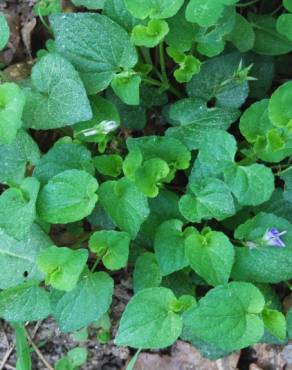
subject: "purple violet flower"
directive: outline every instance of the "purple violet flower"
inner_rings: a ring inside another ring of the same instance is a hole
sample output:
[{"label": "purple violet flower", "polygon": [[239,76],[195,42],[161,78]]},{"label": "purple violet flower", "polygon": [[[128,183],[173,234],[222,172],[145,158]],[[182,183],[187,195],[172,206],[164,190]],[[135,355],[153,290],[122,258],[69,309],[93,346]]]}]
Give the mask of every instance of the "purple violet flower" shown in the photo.
[{"label": "purple violet flower", "polygon": [[281,248],[284,247],[285,247],[285,243],[281,240],[281,236],[287,233],[287,231],[282,231],[281,233],[278,229],[274,228],[271,228],[267,230],[263,238],[267,245]]}]

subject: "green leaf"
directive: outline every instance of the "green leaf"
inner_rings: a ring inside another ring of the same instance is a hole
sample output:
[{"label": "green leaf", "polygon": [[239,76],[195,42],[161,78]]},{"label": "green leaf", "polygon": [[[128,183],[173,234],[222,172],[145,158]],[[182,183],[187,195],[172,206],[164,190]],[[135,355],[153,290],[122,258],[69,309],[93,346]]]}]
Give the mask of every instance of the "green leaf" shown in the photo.
[{"label": "green leaf", "polygon": [[188,169],[191,157],[190,153],[187,149],[182,143],[175,139],[169,137],[159,136],[146,136],[148,137],[134,138],[129,138],[127,141],[127,146],[130,151],[138,147],[141,151],[143,159],[146,160],[154,158],[159,158],[165,161],[171,167],[175,169]]},{"label": "green leaf", "polygon": [[165,107],[163,111],[167,121],[168,122],[175,127],[168,128],[165,135],[173,137],[179,140],[187,146],[190,151],[202,147],[208,137],[212,136],[213,130],[223,129],[222,130],[228,129],[231,124],[238,118],[239,114],[238,109],[229,109],[216,107],[208,108],[205,101],[195,98],[186,98],[188,99],[183,99]]},{"label": "green leaf", "polygon": [[285,183],[284,191],[283,195],[286,200],[291,203],[292,203],[292,167],[289,167],[283,174],[282,172],[281,178]]},{"label": "green leaf", "polygon": [[242,134],[247,140],[248,142],[252,143],[256,142],[258,137],[264,135],[273,127],[271,122],[269,118],[269,114],[268,109],[269,101],[268,99],[264,99],[251,105],[243,114],[240,119],[240,130]]},{"label": "green leaf", "polygon": [[164,38],[170,30],[166,21],[159,19],[150,19],[147,26],[141,25],[137,25],[133,28],[132,35],[132,39],[135,45],[140,46],[144,46],[149,48],[153,48],[163,41]]},{"label": "green leaf", "polygon": [[168,55],[177,63],[179,64],[179,68],[175,70],[174,75],[175,78],[177,82],[182,83],[189,82],[194,74],[198,74],[200,71],[201,64],[200,60],[191,55],[186,55],[182,53],[171,47],[168,47],[167,50]]},{"label": "green leaf", "polygon": [[197,306],[184,313],[183,318],[184,326],[190,333],[194,333],[198,338],[208,343],[227,351],[237,350],[246,347],[259,341],[264,333],[264,326],[260,314],[263,311],[265,303],[263,296],[257,288],[251,284],[239,282],[233,282],[226,285],[217,287],[209,291],[199,302]]},{"label": "green leaf", "polygon": [[283,0],[283,4],[286,9],[290,12],[292,12],[292,1],[290,0]]},{"label": "green leaf", "polygon": [[83,6],[90,10],[103,9],[104,5],[106,1],[104,0],[72,0],[73,4],[76,6]]},{"label": "green leaf", "polygon": [[50,308],[50,302],[48,293],[37,285],[34,281],[32,281],[4,290],[0,292],[0,317],[8,321],[15,322],[37,321],[46,318],[51,313]]},{"label": "green leaf", "polygon": [[96,253],[97,257],[102,259],[102,261],[105,267],[110,270],[118,270],[127,266],[129,252],[130,238],[129,234],[125,232],[114,231],[110,230],[102,230],[94,233],[90,238],[89,243],[89,247],[92,253]]},{"label": "green leaf", "polygon": [[218,0],[219,1],[208,0],[203,3],[199,0],[191,0],[188,5],[186,9],[186,18],[188,22],[198,23],[202,27],[209,27],[216,23],[221,14],[223,10],[223,6],[222,1]]},{"label": "green leaf", "polygon": [[93,164],[91,159],[91,155],[90,151],[83,146],[78,144],[72,143],[59,143],[57,142],[38,162],[34,170],[33,174],[42,184],[46,184],[50,179],[64,171],[76,169],[77,170],[83,170],[93,175],[94,173],[94,169]]},{"label": "green leaf", "polygon": [[269,55],[281,55],[289,53],[292,49],[292,44],[290,40],[285,36],[278,33],[276,27],[277,21],[274,17],[267,15],[258,15],[253,13],[250,17],[250,21],[254,29],[255,35],[255,43],[253,49],[256,53],[260,54]]},{"label": "green leaf", "polygon": [[161,271],[162,275],[165,276],[182,269],[188,265],[188,262],[185,251],[186,245],[186,239],[194,230],[194,228],[188,228],[182,232],[183,222],[175,219],[163,222],[157,229],[155,236],[154,244],[155,254],[157,258]]},{"label": "green leaf", "polygon": [[[243,241],[248,247],[243,248],[241,247],[236,248],[236,254],[235,261],[232,272],[232,278],[236,280],[257,282],[262,283],[278,283],[292,278],[292,228],[290,223],[286,220],[273,214],[259,213],[259,214],[238,227],[235,231],[235,238]],[[286,231],[281,237],[281,239],[287,247],[281,248],[277,248],[273,246],[268,246],[265,240],[263,239],[268,229],[275,228],[281,232]]]},{"label": "green leaf", "polygon": [[23,115],[24,124],[26,128],[32,128],[41,130],[48,129],[52,129],[74,124],[80,121],[84,121],[88,120],[92,117],[92,113],[85,89],[77,72],[69,61],[65,59],[58,54],[46,54],[33,68],[31,79],[32,86],[24,89],[26,97],[26,102]]},{"label": "green leaf", "polygon": [[60,330],[64,332],[71,332],[82,328],[101,318],[106,313],[110,306],[112,300],[113,288],[113,280],[106,272],[98,272],[93,274],[88,272],[82,276],[76,287],[71,291],[64,294],[55,302],[55,306],[53,312],[53,316],[58,322]]},{"label": "green leaf", "polygon": [[234,27],[232,31],[228,36],[228,38],[233,44],[240,52],[246,52],[252,49],[254,45],[255,41],[255,33],[251,25],[248,20],[239,14],[237,12],[236,17],[236,22]]},{"label": "green leaf", "polygon": [[145,235],[152,240],[154,239],[155,233],[158,226],[164,221],[172,219],[180,219],[181,217],[178,206],[179,198],[177,194],[173,192],[166,190],[162,189],[159,194],[156,198],[150,198],[149,200],[150,214],[146,220],[143,224],[141,230],[142,234]]},{"label": "green leaf", "polygon": [[210,27],[200,29],[196,36],[196,40],[198,43],[197,49],[200,53],[209,57],[213,57],[220,54],[224,50],[225,44],[225,40],[227,40],[230,33],[233,29],[235,25],[236,19],[236,12],[234,7],[225,7],[221,15],[214,25]]},{"label": "green leaf", "polygon": [[143,160],[142,154],[141,150],[137,147],[135,148],[132,149],[134,150],[130,150],[124,161],[123,166],[123,171],[125,175],[125,176],[134,181],[135,179],[135,174],[137,170],[141,167]]},{"label": "green leaf", "polygon": [[31,350],[27,340],[25,326],[18,323],[13,323],[12,326],[15,330],[16,340],[16,348],[17,358],[16,370],[32,370],[31,356],[30,353]]},{"label": "green leaf", "polygon": [[121,230],[130,233],[131,239],[135,239],[142,223],[144,222],[149,214],[149,209],[147,199],[137,188],[131,181],[125,178],[123,178],[117,181],[108,181],[103,183],[100,187],[99,192],[100,202],[113,221]]},{"label": "green leaf", "polygon": [[185,16],[185,7],[182,7],[178,13],[173,17],[168,19],[167,22],[169,27],[169,31],[165,38],[166,43],[170,46],[176,49],[181,52],[184,52],[190,50],[192,45],[195,41],[195,37],[199,29],[198,25],[190,23],[191,22],[186,21]]},{"label": "green leaf", "polygon": [[292,41],[292,30],[291,32],[292,24],[292,14],[283,14],[279,16],[277,20],[277,26],[276,24],[277,30],[278,32],[283,35],[291,41]]},{"label": "green leaf", "polygon": [[9,40],[10,35],[10,31],[9,26],[6,19],[5,15],[2,13],[0,13],[0,50],[3,50],[7,44]]},{"label": "green leaf", "polygon": [[129,32],[131,32],[134,26],[141,23],[141,20],[137,18],[133,17],[133,16],[129,11],[126,6],[124,0],[106,0],[105,3],[103,13],[128,31]]},{"label": "green leaf", "polygon": [[74,367],[81,366],[86,362],[88,353],[86,348],[79,347],[78,349],[78,347],[68,351],[68,356],[72,362]]},{"label": "green leaf", "polygon": [[[106,135],[109,134],[119,126],[120,122],[119,112],[114,104],[110,101],[100,96],[96,95],[90,97],[90,102],[93,115],[92,119],[88,121],[81,122],[74,125],[74,135],[76,139],[81,141],[98,143],[106,138]],[[109,124],[109,128],[107,128],[107,124]]]},{"label": "green leaf", "polygon": [[115,75],[111,83],[111,87],[119,98],[125,103],[131,105],[139,105],[140,99],[140,94],[139,90],[141,82],[141,77],[132,71],[126,71]]},{"label": "green leaf", "polygon": [[156,256],[152,253],[146,252],[137,258],[133,274],[133,285],[135,294],[143,289],[157,287],[161,284],[162,278],[159,265]]},{"label": "green leaf", "polygon": [[20,130],[17,135],[15,140],[10,144],[0,145],[0,156],[1,160],[0,165],[0,183],[4,184],[11,183],[21,183],[24,177],[27,163],[36,164],[39,159],[40,154],[39,149],[37,145],[33,140],[29,134],[27,134],[24,130]]},{"label": "green leaf", "polygon": [[233,165],[235,156],[237,149],[237,145],[236,141],[234,137],[228,133],[222,130],[217,130],[213,129],[212,135],[206,135],[201,147],[200,148],[199,153],[192,169],[191,174],[189,178],[189,183],[200,181],[205,178],[212,177],[217,177],[222,175],[222,173]]},{"label": "green leaf", "polygon": [[39,0],[35,5],[33,9],[35,14],[38,16],[47,16],[54,13],[58,13],[62,11],[61,1],[59,0]]},{"label": "green leaf", "polygon": [[170,169],[168,165],[165,161],[158,158],[153,158],[144,162],[141,166],[135,173],[135,183],[141,192],[143,192],[146,196],[151,197],[156,197],[159,192],[159,186],[162,181],[169,175]]},{"label": "green leaf", "polygon": [[188,220],[194,222],[201,222],[202,219],[206,220],[214,218],[220,221],[226,218],[230,217],[236,213],[233,197],[227,185],[221,180],[213,178],[206,178],[201,184],[191,183],[189,187],[190,193],[182,196],[179,203],[180,210],[183,216]]},{"label": "green leaf", "polygon": [[[105,89],[111,82],[115,74],[122,68],[126,70],[132,68],[137,62],[137,54],[130,40],[129,36],[125,30],[106,16],[95,13],[68,13],[66,14],[50,16],[50,21],[55,37],[57,50],[74,65],[79,72],[89,94],[94,94]],[[81,32],[76,32],[76,28],[82,30]]]},{"label": "green leaf", "polygon": [[240,204],[243,205],[251,205],[255,206],[265,202],[269,200],[275,188],[274,180],[274,176],[270,168],[260,164],[253,164],[249,166],[240,166],[235,164],[235,165],[228,168],[224,171],[224,178],[227,185],[228,185]]},{"label": "green leaf", "polygon": [[98,198],[96,194],[98,187],[97,180],[85,171],[77,170],[69,170],[62,172],[50,179],[48,183],[44,186],[40,192],[37,205],[38,214],[42,220],[53,224],[74,222],[80,220],[89,215],[93,210]]},{"label": "green leaf", "polygon": [[93,160],[95,168],[97,169],[99,173],[106,176],[117,177],[120,175],[122,171],[123,161],[122,157],[116,154],[113,154],[109,155],[104,155],[96,156]]},{"label": "green leaf", "polygon": [[122,316],[119,329],[115,341],[116,345],[130,346],[134,348],[145,348],[154,349],[167,347],[175,342],[182,330],[182,324],[180,316],[176,313],[172,311],[172,305],[177,302],[176,298],[172,292],[166,288],[158,288],[145,289],[137,293],[128,304]]},{"label": "green leaf", "polygon": [[15,187],[10,188],[2,193],[0,197],[0,227],[9,235],[19,240],[23,239],[29,234],[32,225],[36,217],[36,202],[39,190],[39,182],[33,178],[26,178],[19,188]]},{"label": "green leaf", "polygon": [[[189,97],[198,98],[208,101],[216,97],[216,105],[228,108],[237,108],[241,106],[247,98],[249,90],[247,81],[240,82],[236,80],[235,76],[240,64],[241,58],[240,54],[236,53],[232,53],[210,59],[203,64],[201,68],[201,72],[197,75],[193,76],[192,80],[187,85],[187,90]],[[209,76],[213,76],[212,80]]]},{"label": "green leaf", "polygon": [[269,111],[269,117],[272,122],[275,126],[282,127],[286,127],[290,128],[292,125],[292,109],[290,104],[292,97],[292,82],[290,81],[280,86],[272,95],[270,100],[268,109]]},{"label": "green leaf", "polygon": [[42,279],[42,274],[38,270],[36,264],[36,259],[41,251],[52,244],[47,235],[35,223],[31,229],[30,233],[27,237],[20,241],[17,240],[7,235],[4,230],[0,229],[0,269],[2,273],[0,280],[0,288],[3,289],[15,286],[29,280],[34,279],[38,281]]},{"label": "green leaf", "polygon": [[134,16],[141,19],[144,19],[148,17],[155,19],[160,19],[169,18],[175,15],[179,10],[183,4],[184,0],[124,0],[127,8],[132,14]]},{"label": "green leaf", "polygon": [[226,284],[228,283],[229,278],[234,260],[234,248],[228,238],[224,233],[215,231],[209,231],[201,234],[197,233],[194,233],[189,236],[186,241],[186,254],[192,268],[197,274],[207,281],[207,283],[214,286]]},{"label": "green leaf", "polygon": [[280,340],[285,340],[286,336],[286,332],[287,326],[285,316],[280,312],[276,310],[265,308],[262,313],[263,321],[265,326],[269,332],[271,334]]},{"label": "green leaf", "polygon": [[50,285],[56,289],[67,291],[74,289],[85,266],[88,258],[88,252],[84,249],[74,250],[64,247],[51,246],[42,251],[42,252],[37,259],[37,264],[40,271],[44,273],[46,285]]},{"label": "green leaf", "polygon": [[74,367],[70,358],[66,356],[57,361],[57,363],[55,365],[56,370],[74,370]]},{"label": "green leaf", "polygon": [[12,83],[5,83],[0,86],[0,144],[11,144],[14,140],[16,136],[18,131],[22,125],[22,121],[21,119],[24,106],[25,102],[25,96],[22,90],[16,84]]}]

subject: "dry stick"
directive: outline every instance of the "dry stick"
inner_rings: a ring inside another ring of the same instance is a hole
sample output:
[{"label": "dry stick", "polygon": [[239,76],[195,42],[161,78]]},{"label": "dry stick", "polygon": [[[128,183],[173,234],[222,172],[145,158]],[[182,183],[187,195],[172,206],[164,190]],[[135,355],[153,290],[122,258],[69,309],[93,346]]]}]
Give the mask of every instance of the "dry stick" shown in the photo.
[{"label": "dry stick", "polygon": [[16,370],[16,368],[8,364],[6,364],[5,367],[10,370]]},{"label": "dry stick", "polygon": [[[12,345],[7,351],[0,365],[0,370],[2,370],[4,367],[9,358],[13,351],[15,347],[15,345]],[[6,366],[7,368],[7,365]]]},{"label": "dry stick", "polygon": [[33,348],[40,360],[41,360],[48,370],[55,370],[48,362],[44,357],[39,349],[33,341],[31,337],[30,336],[26,330],[26,335],[29,342]]},{"label": "dry stick", "polygon": [[[6,363],[8,360],[10,356],[15,348],[15,344],[13,344],[7,351],[0,365],[0,370],[2,370],[6,365],[6,368],[11,369],[15,369],[14,367]],[[43,321],[39,321],[35,326],[32,333],[32,338],[34,338],[37,333],[38,330],[42,322]]]}]

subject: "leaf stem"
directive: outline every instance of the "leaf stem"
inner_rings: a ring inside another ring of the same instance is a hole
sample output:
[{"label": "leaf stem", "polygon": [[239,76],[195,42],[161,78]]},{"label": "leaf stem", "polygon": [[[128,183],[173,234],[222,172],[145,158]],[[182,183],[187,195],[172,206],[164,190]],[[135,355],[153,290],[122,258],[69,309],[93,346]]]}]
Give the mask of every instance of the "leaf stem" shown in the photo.
[{"label": "leaf stem", "polygon": [[160,64],[162,76],[163,82],[168,83],[168,79],[166,71],[166,66],[164,52],[164,45],[162,41],[159,45],[159,52]]},{"label": "leaf stem", "polygon": [[102,258],[97,258],[92,267],[90,271],[93,273],[98,265],[101,259]]},{"label": "leaf stem", "polygon": [[252,0],[246,3],[241,4],[237,4],[236,7],[241,7],[239,8],[247,7],[254,4],[258,2],[260,0]]}]

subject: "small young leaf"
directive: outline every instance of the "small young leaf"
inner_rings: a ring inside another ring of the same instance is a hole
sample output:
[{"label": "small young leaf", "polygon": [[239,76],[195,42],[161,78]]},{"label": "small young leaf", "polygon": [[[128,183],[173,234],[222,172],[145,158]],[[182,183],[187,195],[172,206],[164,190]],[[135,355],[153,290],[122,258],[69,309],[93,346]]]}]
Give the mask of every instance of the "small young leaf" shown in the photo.
[{"label": "small young leaf", "polygon": [[177,300],[173,293],[168,288],[148,288],[137,293],[128,304],[122,316],[119,329],[115,341],[116,345],[130,346],[134,348],[146,348],[153,349],[166,347],[174,343],[180,334],[182,329],[182,322],[180,316],[176,313],[172,311],[172,306]]},{"label": "small young leaf", "polygon": [[129,252],[130,238],[129,234],[123,232],[106,230],[94,232],[90,238],[89,243],[89,247],[92,252],[96,253],[97,257],[103,258],[101,259],[106,268],[110,270],[118,270],[122,268],[126,267],[128,259]]},{"label": "small young leaf", "polygon": [[116,154],[111,154],[113,155],[104,155],[96,156],[93,160],[94,165],[98,172],[106,176],[117,177],[121,174],[123,165],[123,161],[122,157]]},{"label": "small young leaf", "polygon": [[98,187],[97,180],[85,171],[77,170],[69,170],[62,172],[50,179],[48,183],[43,187],[39,195],[37,206],[38,213],[41,219],[49,223],[53,223],[53,224],[74,222],[82,219],[90,214],[93,210],[98,198],[96,194]]},{"label": "small young leaf", "polygon": [[69,358],[72,362],[74,367],[81,366],[86,362],[88,353],[86,348],[79,347],[78,349],[78,347],[68,351],[68,354],[67,354]]},{"label": "small young leaf", "polygon": [[226,284],[228,282],[234,260],[234,248],[225,234],[214,231],[210,231],[205,234],[194,233],[187,237],[186,242],[186,254],[191,266],[195,272],[210,284],[214,286]]},{"label": "small young leaf", "polygon": [[151,19],[147,26],[139,25],[135,26],[132,32],[132,39],[135,45],[140,46],[144,46],[150,48],[154,47],[161,43],[169,31],[168,25],[166,21],[159,19]]},{"label": "small young leaf", "polygon": [[111,87],[119,98],[125,103],[131,105],[139,105],[140,99],[140,95],[139,90],[141,82],[141,77],[132,71],[126,71],[115,75],[111,83]]},{"label": "small young leaf", "polygon": [[149,215],[149,209],[147,199],[130,180],[123,178],[117,181],[108,181],[103,183],[100,187],[99,192],[100,202],[115,224],[122,230],[130,234],[131,239],[135,239],[142,224]]},{"label": "small young leaf", "polygon": [[33,9],[35,14],[38,16],[43,16],[41,17],[47,16],[54,13],[59,13],[62,11],[61,0],[39,0],[35,5]]},{"label": "small young leaf", "polygon": [[139,189],[147,196],[152,198],[157,196],[159,192],[159,183],[163,181],[169,175],[170,169],[168,165],[164,160],[157,158],[153,158],[144,162],[141,167],[136,170],[135,175],[135,183]]},{"label": "small young leaf", "polygon": [[126,6],[131,13],[136,17],[142,19],[149,17],[155,19],[160,19],[169,18],[175,15],[179,10],[183,4],[184,0],[125,0],[125,1]]},{"label": "small young leaf", "polygon": [[71,291],[75,287],[82,272],[86,264],[88,256],[88,252],[84,249],[74,250],[64,247],[50,246],[52,247],[47,248],[38,256],[37,261],[38,267],[45,275],[45,280],[47,285],[50,285],[56,289],[66,291]]}]

